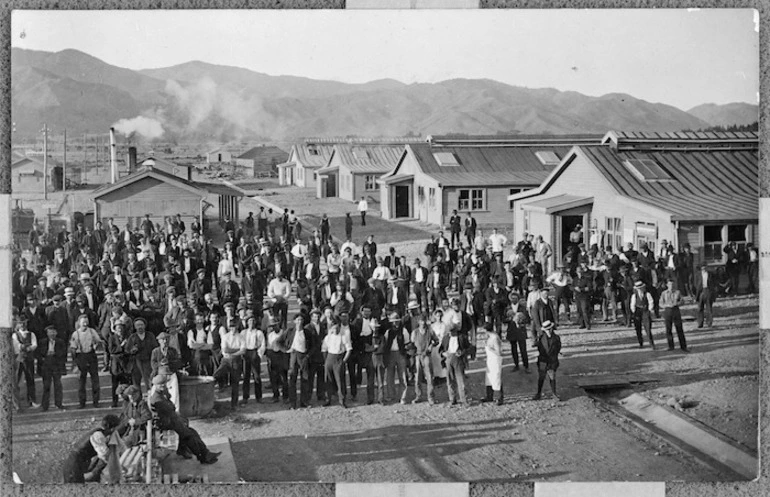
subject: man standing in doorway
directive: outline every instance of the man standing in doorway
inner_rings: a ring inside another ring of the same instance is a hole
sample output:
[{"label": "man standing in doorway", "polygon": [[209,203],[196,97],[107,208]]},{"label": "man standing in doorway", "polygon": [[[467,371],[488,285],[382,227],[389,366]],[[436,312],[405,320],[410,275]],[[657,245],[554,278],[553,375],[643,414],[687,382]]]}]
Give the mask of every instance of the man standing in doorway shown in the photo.
[{"label": "man standing in doorway", "polygon": [[365,219],[368,208],[368,204],[367,201],[363,195],[358,203],[358,211],[360,212],[361,218],[361,225],[366,227],[366,223]]}]

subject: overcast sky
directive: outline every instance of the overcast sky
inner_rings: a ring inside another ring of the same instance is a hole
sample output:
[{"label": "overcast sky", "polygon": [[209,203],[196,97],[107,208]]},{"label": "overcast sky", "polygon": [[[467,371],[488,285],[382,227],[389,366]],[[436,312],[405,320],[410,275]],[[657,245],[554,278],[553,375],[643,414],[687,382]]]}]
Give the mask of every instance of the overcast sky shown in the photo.
[{"label": "overcast sky", "polygon": [[164,67],[193,60],[242,67],[273,75],[293,75],[350,82],[364,82],[389,77],[406,83],[438,81],[455,78],[488,78],[519,86],[571,90],[595,96],[613,92],[627,93],[644,100],[667,103],[685,110],[701,103],[758,102],[758,34],[753,10],[722,9],[706,10],[493,10],[461,11],[298,11],[294,10],[212,11],[14,11],[12,19],[13,47],[52,51],[75,48],[118,66],[134,69]]}]

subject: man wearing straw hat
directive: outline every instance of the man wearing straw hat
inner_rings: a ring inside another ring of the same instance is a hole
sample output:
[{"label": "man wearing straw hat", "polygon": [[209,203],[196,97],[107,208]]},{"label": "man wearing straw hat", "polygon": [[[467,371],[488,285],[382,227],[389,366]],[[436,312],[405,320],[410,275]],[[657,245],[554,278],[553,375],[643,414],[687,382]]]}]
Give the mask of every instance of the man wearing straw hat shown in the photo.
[{"label": "man wearing straw hat", "polygon": [[550,321],[544,321],[541,326],[542,334],[538,336],[537,342],[537,346],[539,354],[537,363],[539,376],[538,377],[538,391],[532,400],[540,400],[542,396],[542,391],[546,376],[548,377],[553,396],[557,400],[561,400],[556,391],[556,372],[559,366],[558,356],[561,349],[561,342],[560,338],[554,331],[554,323]]},{"label": "man wearing straw hat", "polygon": [[642,332],[642,326],[644,328],[652,348],[655,351],[655,346],[651,328],[652,322],[651,316],[654,309],[654,302],[650,293],[646,289],[646,285],[640,280],[635,282],[634,289],[630,302],[630,309],[633,314],[634,325],[640,348],[644,347]]}]

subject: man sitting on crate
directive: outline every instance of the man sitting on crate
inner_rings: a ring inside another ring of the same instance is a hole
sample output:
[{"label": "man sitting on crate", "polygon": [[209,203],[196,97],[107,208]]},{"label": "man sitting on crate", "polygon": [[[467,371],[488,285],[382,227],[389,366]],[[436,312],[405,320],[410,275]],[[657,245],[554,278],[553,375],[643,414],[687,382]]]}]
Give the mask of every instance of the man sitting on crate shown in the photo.
[{"label": "man sitting on crate", "polygon": [[173,430],[179,437],[179,445],[176,453],[188,459],[194,455],[203,464],[216,464],[220,452],[210,452],[197,431],[190,427],[187,419],[178,414],[174,405],[171,401],[166,386],[168,379],[166,375],[159,374],[152,379],[153,386],[148,395],[148,403],[155,416],[155,424],[159,430]]}]

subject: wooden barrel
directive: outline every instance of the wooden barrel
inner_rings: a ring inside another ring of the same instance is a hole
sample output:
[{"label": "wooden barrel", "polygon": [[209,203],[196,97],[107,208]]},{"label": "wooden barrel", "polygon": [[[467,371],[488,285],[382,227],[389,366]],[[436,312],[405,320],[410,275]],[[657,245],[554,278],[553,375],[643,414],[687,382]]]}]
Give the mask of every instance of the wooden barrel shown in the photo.
[{"label": "wooden barrel", "polygon": [[180,405],[179,408],[181,416],[188,418],[202,417],[210,413],[213,409],[215,400],[214,383],[214,378],[210,376],[190,376],[178,375]]}]

